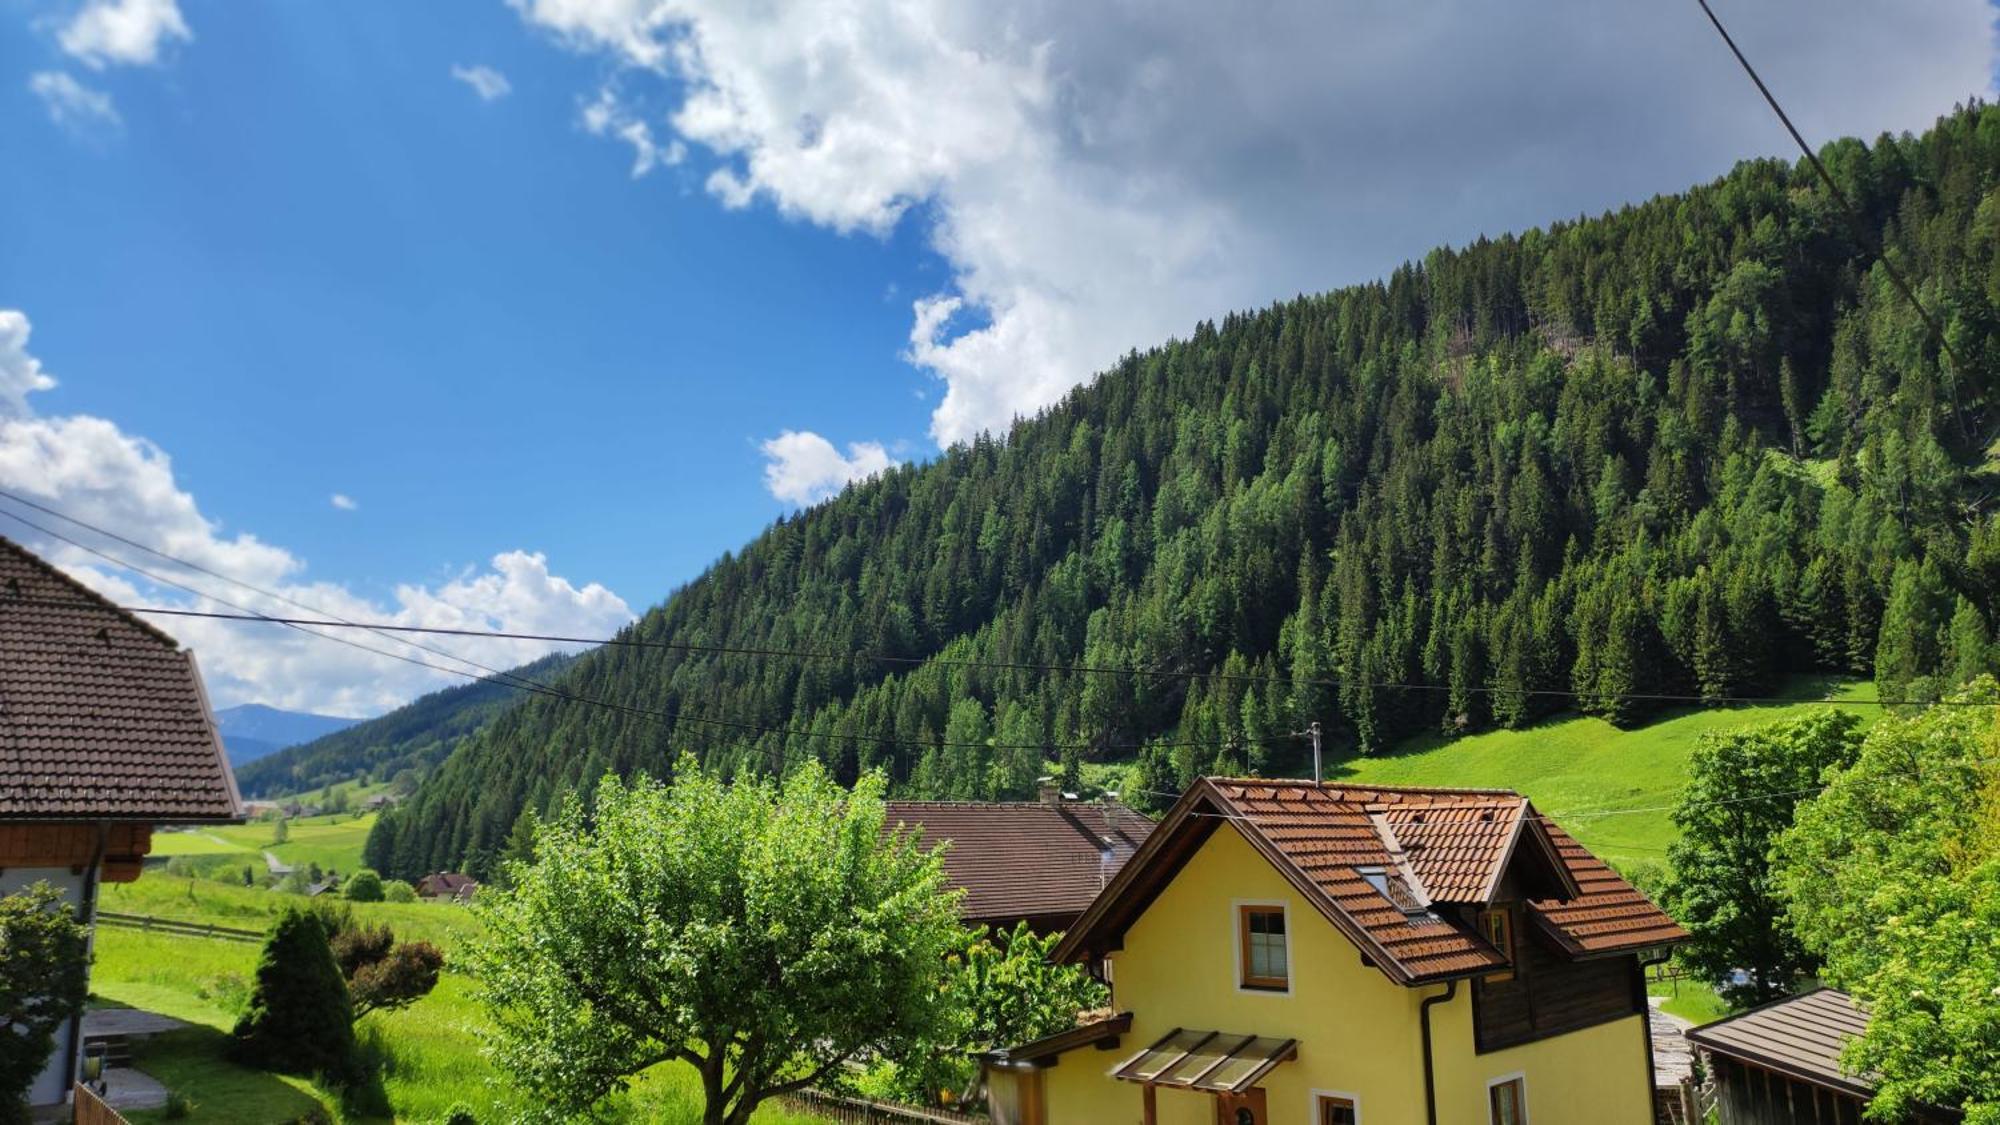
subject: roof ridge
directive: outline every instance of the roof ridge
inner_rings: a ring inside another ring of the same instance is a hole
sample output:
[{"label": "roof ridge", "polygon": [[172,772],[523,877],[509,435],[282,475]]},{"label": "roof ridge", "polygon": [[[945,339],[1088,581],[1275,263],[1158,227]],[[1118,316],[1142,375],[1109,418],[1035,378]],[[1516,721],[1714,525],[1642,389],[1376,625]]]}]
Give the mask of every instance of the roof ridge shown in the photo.
[{"label": "roof ridge", "polygon": [[1213,776],[1203,779],[1215,784],[1225,784],[1325,790],[1333,789],[1376,792],[1524,798],[1518,790],[1496,788],[1396,785],[1341,781],[1326,781],[1316,782],[1309,779],[1231,777],[1227,776]]},{"label": "roof ridge", "polygon": [[56,582],[69,586],[100,608],[109,612],[128,624],[166,644],[175,651],[183,651],[183,646],[176,639],[157,627],[133,614],[19,543],[4,535],[0,535],[0,550],[9,551]]}]

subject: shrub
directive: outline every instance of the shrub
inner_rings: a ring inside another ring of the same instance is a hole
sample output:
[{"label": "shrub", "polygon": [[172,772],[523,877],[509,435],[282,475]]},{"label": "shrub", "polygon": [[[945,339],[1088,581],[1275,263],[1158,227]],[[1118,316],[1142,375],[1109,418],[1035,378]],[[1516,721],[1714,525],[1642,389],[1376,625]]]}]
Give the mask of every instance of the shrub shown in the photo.
[{"label": "shrub", "polygon": [[334,932],[330,942],[335,961],[344,979],[350,979],[363,967],[383,960],[389,953],[394,944],[394,933],[385,925],[370,926],[350,924]]},{"label": "shrub", "polygon": [[280,918],[263,948],[250,1005],[232,1032],[231,1056],[240,1063],[262,1069],[295,1074],[320,1074],[340,1085],[352,1084],[355,1058],[351,1003],[320,918],[311,912],[292,910]]},{"label": "shrub", "polygon": [[194,1103],[183,1093],[176,1090],[170,1091],[161,1111],[161,1115],[164,1120],[181,1120],[190,1116],[194,1108]]},{"label": "shrub", "polygon": [[472,1109],[463,1102],[453,1103],[440,1120],[440,1125],[477,1125],[477,1119]]},{"label": "shrub", "polygon": [[394,946],[386,956],[359,968],[349,979],[350,993],[357,1018],[371,1011],[404,1007],[430,993],[435,987],[444,962],[442,952],[429,942],[412,942]]},{"label": "shrub", "polygon": [[54,1048],[54,1031],[81,1009],[86,999],[87,929],[76,921],[73,910],[63,901],[61,892],[46,882],[36,882],[18,893],[0,898],[0,1122],[27,1121],[26,1093]]},{"label": "shrub", "polygon": [[383,880],[377,872],[364,868],[353,875],[344,888],[344,897],[352,901],[363,902],[379,902],[384,900],[385,893]]},{"label": "shrub", "polygon": [[418,900],[414,887],[409,882],[402,880],[388,880],[383,883],[383,900],[392,903],[412,903]]}]

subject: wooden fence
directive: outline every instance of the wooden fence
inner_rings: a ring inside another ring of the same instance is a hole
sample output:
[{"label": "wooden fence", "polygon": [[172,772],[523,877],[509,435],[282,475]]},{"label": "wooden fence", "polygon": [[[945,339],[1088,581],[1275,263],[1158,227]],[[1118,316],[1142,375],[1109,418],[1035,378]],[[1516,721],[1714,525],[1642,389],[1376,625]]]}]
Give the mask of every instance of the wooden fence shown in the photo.
[{"label": "wooden fence", "polygon": [[73,1091],[73,1125],[127,1125],[126,1119],[104,1102],[85,1085],[77,1083]]},{"label": "wooden fence", "polygon": [[188,936],[257,943],[264,942],[266,932],[165,918],[120,913],[99,910],[94,917],[99,924],[152,931],[179,936]]},{"label": "wooden fence", "polygon": [[989,1125],[989,1119],[982,1115],[974,1115],[840,1096],[816,1090],[804,1090],[777,1099],[789,1110],[812,1115],[843,1125]]}]

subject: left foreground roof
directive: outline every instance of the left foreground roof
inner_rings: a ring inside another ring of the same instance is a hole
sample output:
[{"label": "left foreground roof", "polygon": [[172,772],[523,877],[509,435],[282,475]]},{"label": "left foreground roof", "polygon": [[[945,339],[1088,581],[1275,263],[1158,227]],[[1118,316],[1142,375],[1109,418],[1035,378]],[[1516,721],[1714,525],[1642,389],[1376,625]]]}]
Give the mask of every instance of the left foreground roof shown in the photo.
[{"label": "left foreground roof", "polygon": [[193,655],[166,634],[121,609],[18,544],[0,536],[0,820],[145,820],[164,823],[237,820],[243,816],[240,799]]}]

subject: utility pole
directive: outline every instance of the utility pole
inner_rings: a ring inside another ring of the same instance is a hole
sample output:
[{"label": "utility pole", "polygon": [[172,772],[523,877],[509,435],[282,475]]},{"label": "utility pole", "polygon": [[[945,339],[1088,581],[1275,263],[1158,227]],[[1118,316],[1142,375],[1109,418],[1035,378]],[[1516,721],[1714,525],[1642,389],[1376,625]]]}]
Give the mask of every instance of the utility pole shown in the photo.
[{"label": "utility pole", "polygon": [[1296,732],[1295,736],[1303,735],[1310,738],[1312,746],[1313,764],[1312,780],[1316,788],[1322,784],[1322,727],[1320,722],[1316,720],[1310,723],[1306,731]]}]

